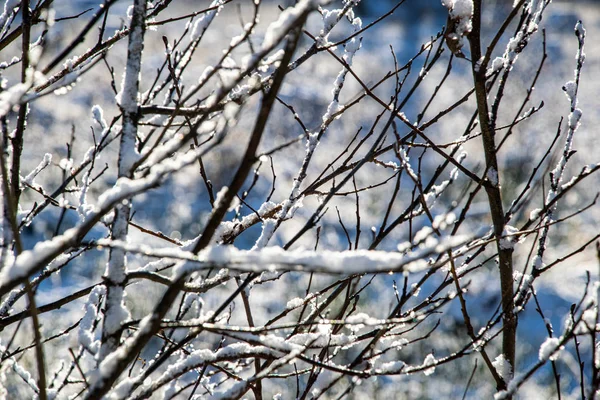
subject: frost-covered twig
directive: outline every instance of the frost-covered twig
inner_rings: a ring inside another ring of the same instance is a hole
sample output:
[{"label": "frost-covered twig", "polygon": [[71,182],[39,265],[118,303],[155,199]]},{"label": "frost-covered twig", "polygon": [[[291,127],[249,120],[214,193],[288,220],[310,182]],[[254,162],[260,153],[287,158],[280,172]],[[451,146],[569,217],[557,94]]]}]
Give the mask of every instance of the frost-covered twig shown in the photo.
[{"label": "frost-covered twig", "polygon": [[95,355],[99,350],[101,343],[99,340],[95,340],[93,327],[95,327],[96,319],[98,315],[98,310],[100,307],[100,299],[104,296],[106,291],[104,286],[96,286],[91,292],[84,307],[84,315],[80,323],[79,330],[79,342],[84,349]]},{"label": "frost-covered twig", "polygon": [[[344,85],[345,79],[349,69],[345,67],[339,73],[334,83],[332,94],[333,98],[322,118],[323,121],[318,132],[307,133],[306,154],[299,170],[294,180],[294,183],[289,195],[282,205],[282,209],[278,214],[277,219],[263,226],[263,232],[261,236],[261,243],[268,244],[274,233],[285,219],[291,217],[302,204],[302,200],[303,196],[300,195],[300,188],[306,177],[306,173],[319,143],[319,141],[334,117],[342,112],[342,107],[339,106],[339,95]],[[350,1],[343,10],[336,10],[336,13],[325,12],[324,18],[325,30],[328,33],[332,26],[340,20],[342,15],[348,13],[352,26],[355,31],[360,30],[362,23],[361,19],[355,17],[351,9],[352,2]],[[344,49],[344,60],[351,66],[355,53],[360,49],[360,39],[353,38]],[[328,20],[335,15],[335,22]]]},{"label": "frost-covered twig", "polygon": [[579,122],[583,112],[577,108],[578,101],[577,96],[582,67],[585,60],[584,46],[585,40],[585,30],[580,20],[575,27],[575,33],[579,43],[576,59],[577,62],[574,74],[574,80],[567,82],[563,88],[568,98],[570,105],[570,111],[565,141],[560,159],[555,167],[550,173],[550,187],[546,196],[545,203],[548,204],[553,203],[553,206],[547,210],[543,222],[545,226],[539,236],[537,245],[536,254],[532,262],[532,266],[534,270],[543,268],[543,257],[546,247],[549,229],[549,225],[552,221],[555,208],[556,208],[555,199],[564,188],[560,186],[567,164],[572,154],[573,141],[574,135],[580,124]]},{"label": "frost-covered twig", "polygon": [[[225,214],[233,198],[244,182],[252,164],[276,96],[287,72],[287,66],[295,50],[300,34],[300,29],[312,8],[312,3],[307,1],[301,1],[291,13],[284,18],[280,17],[273,35],[277,42],[283,39],[290,31],[281,65],[276,72],[270,90],[264,95],[260,111],[242,161],[230,185],[225,190],[220,200],[216,203],[200,238],[193,248],[194,254],[208,245]],[[93,398],[105,395],[114,383],[126,366],[145,345],[159,328],[160,319],[166,314],[179,292],[179,288],[183,285],[187,277],[182,274],[177,277],[177,281],[171,285],[151,315],[145,319],[144,326],[117,351],[112,354],[100,364],[101,376],[93,383],[87,398]],[[263,51],[269,52],[276,42],[263,46]],[[259,58],[254,54],[252,63],[258,62]]]},{"label": "frost-covered twig", "polygon": [[554,361],[559,357],[559,353],[563,350],[568,341],[572,339],[576,334],[576,330],[582,325],[583,312],[578,318],[568,322],[566,329],[560,337],[551,337],[546,339],[539,348],[539,357],[538,361],[524,372],[515,375],[513,379],[508,382],[506,390],[502,390],[495,394],[494,399],[498,400],[511,398],[512,395],[516,394],[520,387],[527,382],[530,377],[549,361]]},{"label": "frost-covered twig", "polygon": [[[145,30],[146,0],[135,0],[131,22],[126,68],[124,74],[121,92],[117,94],[117,102],[121,108],[123,116],[123,126],[120,140],[118,164],[118,178],[132,177],[132,168],[137,158],[136,140],[138,128],[138,115],[137,111]],[[104,359],[107,355],[116,350],[119,345],[123,323],[130,318],[130,314],[125,305],[126,259],[126,253],[119,249],[111,249],[104,277],[106,284],[106,294],[101,343],[99,351],[99,360]],[[122,201],[115,207],[115,215],[111,229],[111,239],[116,240],[125,240],[127,236],[131,206],[129,201]]]},{"label": "frost-covered twig", "polygon": [[0,295],[6,294],[30,275],[38,271],[66,250],[79,244],[81,240],[94,226],[102,217],[112,210],[114,206],[123,200],[144,192],[161,182],[165,176],[169,175],[196,161],[202,153],[199,149],[182,154],[175,158],[153,166],[144,178],[134,179],[120,178],[113,187],[102,194],[85,221],[73,228],[66,231],[50,240],[40,242],[31,250],[25,251],[17,257],[13,264],[3,269],[0,273]]},{"label": "frost-covered twig", "polygon": [[[230,360],[233,361],[243,358],[255,357],[266,358],[278,358],[281,354],[264,346],[253,346],[241,343],[236,343],[220,349],[214,352],[210,350],[197,350],[188,355],[180,361],[169,366],[165,372],[156,379],[143,385],[135,396],[126,398],[139,399],[143,399],[155,392],[166,384],[177,379],[182,375],[189,371],[207,364],[221,362]],[[118,393],[128,393],[126,387],[133,383],[129,380],[124,380],[114,390],[115,396],[109,397],[114,400],[125,398],[118,395]]]},{"label": "frost-covered twig", "polygon": [[[481,246],[477,241],[466,247],[461,247],[473,241],[471,237],[456,235],[436,240],[428,240],[417,249],[409,254],[394,252],[360,250],[356,251],[312,251],[302,250],[290,251],[277,247],[268,247],[251,250],[240,250],[232,246],[214,246],[201,251],[196,255],[192,252],[171,248],[158,249],[143,245],[128,244],[124,242],[104,239],[97,241],[97,245],[121,249],[125,251],[163,259],[182,260],[189,261],[176,267],[173,273],[176,279],[196,271],[217,266],[221,266],[248,272],[261,272],[277,269],[280,265],[282,270],[293,270],[347,275],[396,271],[416,272],[432,267],[427,257],[436,254],[442,254],[453,248],[460,247],[454,254],[454,258],[463,254],[475,246]],[[444,258],[434,265],[444,265],[448,260]]]},{"label": "frost-covered twig", "polygon": [[445,35],[446,43],[450,50],[457,56],[465,57],[464,56],[461,50],[463,46],[463,37],[469,34],[472,29],[472,21],[474,10],[473,0],[442,0],[442,4],[448,9],[448,17]]}]

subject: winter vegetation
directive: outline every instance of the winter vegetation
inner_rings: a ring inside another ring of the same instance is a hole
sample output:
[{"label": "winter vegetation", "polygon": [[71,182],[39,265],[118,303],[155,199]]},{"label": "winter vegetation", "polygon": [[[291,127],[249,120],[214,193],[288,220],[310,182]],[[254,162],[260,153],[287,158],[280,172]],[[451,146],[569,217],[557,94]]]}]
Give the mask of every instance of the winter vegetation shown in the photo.
[{"label": "winter vegetation", "polygon": [[600,209],[597,204],[600,162],[598,82],[600,7],[594,3],[567,4],[548,0],[398,0],[268,0],[106,0],[102,2],[57,0],[6,0],[0,10],[0,207],[0,398],[73,399],[455,399],[600,399]]}]

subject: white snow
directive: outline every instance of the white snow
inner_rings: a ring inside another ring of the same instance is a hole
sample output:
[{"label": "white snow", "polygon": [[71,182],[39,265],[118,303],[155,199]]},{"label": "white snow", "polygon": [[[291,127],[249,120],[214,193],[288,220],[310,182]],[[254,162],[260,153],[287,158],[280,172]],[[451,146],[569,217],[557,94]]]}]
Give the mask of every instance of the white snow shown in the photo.
[{"label": "white snow", "polygon": [[378,374],[386,375],[389,374],[395,374],[400,372],[406,367],[406,363],[402,361],[391,361],[380,365],[379,367],[374,370]]},{"label": "white snow", "polygon": [[[264,346],[254,346],[244,343],[235,343],[215,351],[204,349],[196,350],[191,353],[177,362],[170,365],[162,375],[155,379],[144,382],[139,393],[137,394],[138,398],[145,398],[164,385],[186,372],[210,362],[211,363],[222,361],[246,358],[259,355],[267,356],[280,357],[279,353]],[[118,385],[115,389],[112,396],[108,397],[112,400],[123,399],[123,395],[130,391],[120,386],[131,386],[131,382],[126,382]]]},{"label": "white snow", "polygon": [[487,173],[487,177],[491,184],[495,187],[497,187],[499,184],[498,171],[494,168],[490,168]]},{"label": "white snow", "polygon": [[164,160],[161,163],[151,166],[147,175],[142,178],[136,179],[131,179],[124,177],[119,178],[113,187],[105,192],[99,197],[97,206],[95,211],[99,211],[107,207],[124,198],[128,198],[149,188],[158,183],[164,176],[181,169],[197,160],[201,153],[197,149],[179,155],[172,159]]},{"label": "white snow", "polygon": [[422,228],[415,234],[413,239],[414,243],[420,243],[424,241],[433,234],[434,231],[433,231],[432,227],[426,226]]},{"label": "white snow", "polygon": [[454,0],[452,8],[452,16],[460,18],[471,18],[473,14],[474,6],[472,0]]},{"label": "white snow", "polygon": [[107,123],[104,117],[104,113],[102,108],[100,107],[102,106],[95,104],[92,108],[92,115],[93,119],[103,130],[107,128]]},{"label": "white snow", "polygon": [[381,324],[383,321],[377,319],[372,317],[365,313],[360,313],[353,315],[349,316],[345,319],[345,323],[349,324],[358,325],[371,325],[369,326]]},{"label": "white snow", "polygon": [[217,193],[215,197],[214,208],[217,208],[221,206],[221,202],[222,202],[229,189],[227,186],[223,186]]},{"label": "white snow", "polygon": [[273,218],[268,218],[263,221],[263,227],[262,232],[252,249],[254,250],[263,248],[267,246],[269,241],[273,234],[277,226],[277,220]]},{"label": "white snow", "polygon": [[533,221],[534,220],[535,220],[539,217],[542,210],[543,209],[537,208],[535,209],[534,209],[530,212],[529,219]]},{"label": "white snow", "polygon": [[432,228],[437,229],[444,230],[446,229],[455,222],[457,218],[455,213],[453,212],[449,212],[449,213],[437,215],[432,223]]},{"label": "white snow", "polygon": [[352,335],[339,334],[333,335],[331,333],[331,325],[322,325],[326,327],[321,332],[315,333],[307,333],[297,334],[287,339],[287,342],[309,348],[322,348],[330,346],[346,346],[355,344],[357,340],[356,336]]},{"label": "white snow", "polygon": [[106,301],[107,305],[107,309],[110,307],[111,312],[106,312],[104,317],[103,326],[103,330],[110,334],[113,334],[121,329],[124,322],[129,320],[131,316],[124,302],[126,295],[124,288],[121,286],[112,286],[111,289],[112,296],[107,297]]},{"label": "white snow", "polygon": [[[333,114],[339,113],[338,112],[342,109],[343,109],[336,100],[332,100],[330,104],[328,105],[327,112],[322,116],[322,120],[323,122],[327,122],[332,118]],[[338,118],[342,115],[339,115],[339,116],[335,118]]]},{"label": "white snow", "polygon": [[49,262],[61,252],[61,250],[67,247],[72,243],[74,244],[78,232],[75,227],[64,232],[64,234],[56,236],[53,239],[37,243],[32,250],[23,251],[16,259],[13,264],[4,268],[0,273],[0,288],[11,284],[30,275],[41,265]]},{"label": "white snow", "polygon": [[278,19],[269,25],[265,34],[262,46],[263,51],[270,49],[277,45],[292,28],[298,19],[305,13],[316,6],[315,1],[313,0],[299,0],[295,6],[287,8],[281,12]]},{"label": "white snow", "polygon": [[323,29],[320,35],[325,38],[341,18],[342,9],[335,9],[333,10],[324,10],[322,18],[323,18]]},{"label": "white snow", "polygon": [[574,111],[570,113],[568,119],[569,129],[573,131],[577,129],[578,128],[580,124],[580,120],[582,116],[582,112],[581,109],[575,109]]},{"label": "white snow", "polygon": [[597,324],[598,312],[598,308],[595,304],[592,307],[583,312],[581,318],[582,322],[583,323],[579,325],[579,329],[575,332],[580,334],[587,333],[591,333],[595,330],[600,330],[600,324]]},{"label": "white snow", "polygon": [[190,41],[195,41],[202,37],[202,36],[212,21],[216,17],[223,7],[224,0],[214,0],[209,7],[213,9],[200,16],[198,20],[196,20],[191,31],[190,36]]},{"label": "white snow", "polygon": [[560,346],[560,342],[559,338],[551,337],[553,338],[547,338],[542,344],[539,349],[539,360],[542,361],[548,361],[546,360],[554,361],[558,359],[560,351],[563,349],[563,346]]},{"label": "white snow", "polygon": [[14,11],[15,8],[19,6],[20,0],[6,0],[4,4],[4,8],[2,13],[0,16],[0,29],[4,30],[5,29],[5,25],[10,16]]},{"label": "white snow", "polygon": [[501,249],[514,249],[515,244],[518,240],[518,236],[516,235],[519,231],[519,229],[510,225],[505,225],[502,235],[499,241],[499,245]]},{"label": "white snow", "polygon": [[230,57],[226,57],[222,62],[221,67],[218,71],[222,84],[226,87],[230,87],[234,85],[237,80],[238,80],[239,74],[236,63],[234,59]]},{"label": "white snow", "polygon": [[22,178],[23,183],[25,183],[29,185],[33,185],[34,184],[34,180],[37,175],[50,164],[52,159],[52,155],[50,153],[46,153],[43,158],[42,160],[35,169],[31,172],[24,178]]},{"label": "white snow", "polygon": [[73,167],[73,164],[74,162],[72,158],[66,159],[68,158],[62,158],[59,162],[59,167],[64,170],[68,172],[70,172]]},{"label": "white snow", "polygon": [[[406,255],[396,252],[359,250],[351,251],[332,251],[328,250],[318,251],[300,249],[289,251],[279,247],[266,247],[262,249],[250,250],[241,250],[229,245],[211,246],[196,255],[177,248],[160,248],[105,239],[98,241],[98,245],[120,248],[128,252],[142,254],[153,257],[169,257],[189,262],[181,263],[174,269],[174,276],[178,276],[218,265],[223,265],[235,270],[261,272],[280,269],[285,270],[295,270],[309,272],[320,272],[332,274],[348,274],[399,271],[415,272],[423,270],[431,266],[428,259],[431,254],[441,254],[454,247],[461,246],[471,240],[464,236],[451,236],[422,247]],[[464,250],[459,249],[454,252],[456,256],[461,255]],[[442,264],[447,259],[441,259]]]},{"label": "white snow", "polygon": [[82,178],[82,184],[80,189],[79,204],[77,208],[78,213],[82,221],[86,221],[85,220],[89,214],[90,215],[93,211],[94,207],[87,203],[87,194],[89,187],[89,180],[91,169],[88,169],[84,174]]},{"label": "white snow", "polygon": [[[84,224],[75,228],[69,229],[62,235],[57,236],[50,240],[37,243],[32,250],[24,251],[11,266],[5,267],[0,274],[0,287],[14,285],[18,280],[30,275],[37,270],[45,263],[49,262],[63,250],[74,244],[78,236],[87,231],[90,227]],[[145,177],[139,179],[119,178],[113,188],[106,191],[99,197],[98,203],[88,215],[89,220],[92,213],[104,213],[111,209],[117,202],[142,192],[160,182],[162,177],[196,161],[199,155],[198,151],[188,151],[187,153],[153,166]]]},{"label": "white snow", "polygon": [[502,380],[506,382],[511,380],[513,371],[512,367],[509,361],[505,358],[504,354],[499,354],[492,363],[498,374]]},{"label": "white snow", "polygon": [[27,92],[29,88],[29,84],[19,83],[5,90],[0,93],[0,117],[5,116],[22,101]]},{"label": "white snow", "polygon": [[518,55],[517,51],[520,43],[523,38],[523,32],[519,31],[515,36],[510,39],[506,49],[504,57],[507,59],[510,64],[514,63],[517,59]]},{"label": "white snow", "polygon": [[392,347],[399,351],[400,350],[405,346],[409,344],[410,343],[408,339],[404,338],[399,338],[401,339],[396,340],[391,343],[391,347]]},{"label": "white snow", "polygon": [[23,379],[35,393],[39,393],[39,390],[36,381],[32,376],[29,371],[28,371],[22,366],[13,358],[11,358],[13,371],[22,379]]},{"label": "white snow", "polygon": [[431,367],[424,370],[423,372],[426,376],[430,376],[434,373],[436,368],[435,365],[437,361],[432,353],[429,353],[425,358],[423,364],[423,366],[431,366]]},{"label": "white snow", "polygon": [[451,39],[455,43],[457,51],[463,47],[463,37],[472,30],[472,19],[474,7],[472,0],[442,0],[442,5],[448,9],[450,18],[455,22],[454,27],[454,31],[450,31],[446,33],[447,38]]},{"label": "white snow", "polygon": [[286,309],[290,310],[302,306],[304,303],[304,299],[300,298],[297,297],[288,301],[286,305]]},{"label": "white snow", "polygon": [[100,341],[94,338],[93,326],[97,316],[96,308],[101,297],[105,292],[105,287],[100,285],[94,288],[90,293],[87,301],[84,306],[84,315],[79,326],[79,342],[82,346],[93,354],[96,354],[100,346]]},{"label": "white snow", "polygon": [[577,86],[575,82],[573,81],[569,81],[563,86],[563,90],[569,101],[570,102],[572,103],[576,101]]},{"label": "white snow", "polygon": [[544,267],[545,265],[543,262],[542,257],[541,257],[538,255],[537,255],[533,258],[532,263],[532,265],[534,269],[540,269]]},{"label": "white snow", "polygon": [[[225,221],[220,224],[210,243],[217,244],[222,243],[224,239],[230,238],[236,236],[259,221],[259,215],[261,219],[278,205],[272,202],[264,202],[257,211],[258,215],[252,213],[244,217],[238,222]],[[176,258],[181,254],[180,251],[186,252],[190,252],[201,237],[199,236],[191,240],[187,241],[177,249],[173,250],[163,249],[165,258],[149,263],[140,269],[146,271],[156,271],[172,263],[172,257]]]}]

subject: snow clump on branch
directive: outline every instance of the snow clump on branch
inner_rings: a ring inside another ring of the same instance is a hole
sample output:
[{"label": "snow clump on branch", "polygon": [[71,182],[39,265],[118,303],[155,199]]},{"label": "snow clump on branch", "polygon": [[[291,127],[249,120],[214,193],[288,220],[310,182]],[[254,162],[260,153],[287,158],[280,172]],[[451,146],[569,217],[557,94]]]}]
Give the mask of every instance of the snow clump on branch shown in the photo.
[{"label": "snow clump on branch", "polygon": [[463,46],[463,37],[472,31],[472,21],[474,6],[472,0],[442,0],[442,5],[448,9],[449,13],[445,36],[447,47],[457,56],[463,56],[461,49]]}]

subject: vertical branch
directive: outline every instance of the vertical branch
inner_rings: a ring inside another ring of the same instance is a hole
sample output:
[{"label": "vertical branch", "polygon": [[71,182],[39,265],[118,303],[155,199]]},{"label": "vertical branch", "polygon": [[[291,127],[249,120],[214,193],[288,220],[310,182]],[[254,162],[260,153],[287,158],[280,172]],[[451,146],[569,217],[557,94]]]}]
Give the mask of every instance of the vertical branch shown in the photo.
[{"label": "vertical branch", "polygon": [[[20,238],[16,219],[17,207],[14,200],[14,196],[11,192],[10,186],[8,178],[9,173],[7,167],[4,151],[0,151],[0,161],[1,183],[3,198],[3,205],[5,213],[4,217],[8,216],[8,224],[3,227],[6,231],[10,228],[10,233],[5,234],[4,238],[10,238],[11,233],[14,241],[15,251],[17,257],[22,251],[22,244]],[[41,334],[41,330],[38,317],[38,312],[35,300],[35,295],[28,279],[25,282],[25,290],[27,295],[32,322],[35,346],[36,361],[38,370],[38,395],[40,400],[47,399],[46,390],[45,365]],[[6,138],[3,134],[2,147],[4,148],[4,141]],[[6,243],[7,247],[11,244]]]},{"label": "vertical branch", "polygon": [[[563,88],[569,99],[570,103],[570,113],[568,117],[568,123],[566,136],[562,151],[561,157],[557,163],[556,167],[550,172],[550,187],[546,196],[546,203],[549,204],[562,192],[561,184],[567,164],[574,153],[572,150],[573,146],[574,135],[580,124],[580,120],[582,116],[582,110],[577,108],[578,102],[578,91],[581,73],[585,59],[584,47],[585,41],[585,29],[580,20],[575,27],[575,34],[578,40],[578,49],[576,57],[577,62],[574,72],[574,80],[566,83]],[[534,273],[537,273],[541,266],[546,247],[546,243],[551,223],[553,221],[556,205],[556,204],[549,208],[544,218],[543,227],[539,235],[537,253],[533,261]]]},{"label": "vertical branch", "polygon": [[12,235],[12,229],[11,224],[14,215],[11,210],[10,203],[11,199],[10,194],[10,187],[7,160],[9,159],[8,140],[9,142],[8,125],[7,117],[3,116],[0,120],[0,125],[2,145],[0,150],[3,154],[0,154],[2,173],[1,197],[2,215],[1,223],[2,235],[2,240],[0,258],[0,270],[7,266],[4,264],[7,262],[9,251],[11,251]]},{"label": "vertical branch", "polygon": [[479,68],[478,62],[482,56],[481,45],[481,0],[475,0],[472,24],[472,30],[468,37],[471,51],[472,66],[478,116],[482,134],[483,147],[485,158],[487,175],[485,187],[491,214],[499,259],[500,280],[503,315],[502,351],[506,359],[515,371],[515,363],[516,331],[517,324],[516,317],[514,313],[512,248],[502,248],[500,242],[505,224],[504,214],[499,181],[498,177],[498,166],[496,154],[495,131],[490,120],[486,86],[485,68]]},{"label": "vertical branch", "polygon": [[[142,54],[144,43],[146,4],[146,0],[134,0],[133,16],[131,22],[131,32],[129,37],[127,62],[122,90],[117,96],[123,114],[123,125],[120,143],[118,166],[118,178],[131,176],[136,152],[135,147],[138,125],[138,94]],[[126,279],[126,255],[124,250],[112,248],[110,252],[108,263],[104,278],[106,287],[106,300],[105,313],[102,332],[102,342],[98,360],[101,360],[118,347],[122,330],[122,322],[130,317],[124,303],[124,294]],[[111,238],[115,240],[126,240],[131,207],[130,202],[121,202],[115,208],[115,215],[112,227]]]},{"label": "vertical branch", "polygon": [[[14,136],[11,140],[12,142],[12,160],[11,177],[12,195],[16,206],[18,204],[21,191],[20,186],[20,164],[23,147],[23,137],[26,124],[26,120],[28,107],[27,102],[20,105],[18,115],[16,129]],[[21,82],[26,83],[28,79],[29,61],[29,48],[31,28],[31,18],[28,0],[22,0],[21,5],[23,33],[22,36],[22,50],[21,55],[22,59]]]},{"label": "vertical branch", "polygon": [[[26,123],[28,107],[28,103],[22,103],[19,109],[14,137],[10,138],[12,146],[12,164],[10,174],[10,186],[8,180],[8,172],[5,167],[4,150],[4,140],[8,139],[3,132],[2,158],[0,162],[2,169],[2,174],[5,215],[8,215],[17,256],[23,251],[17,223],[18,204],[21,192],[20,167],[21,156],[23,149],[23,139]],[[35,346],[35,351],[38,374],[38,395],[41,400],[47,400],[44,354],[42,344],[41,332],[35,299],[35,293],[27,279],[25,285],[31,317]],[[22,64],[21,75],[21,83],[26,83],[30,78],[29,52],[31,27],[31,17],[28,0],[22,0],[21,4],[22,20],[22,43],[21,60]]]},{"label": "vertical branch", "polygon": [[[600,388],[600,366],[598,362],[599,355],[598,352],[598,334],[597,330],[589,329],[590,336],[591,340],[592,356],[591,360],[592,372],[590,393],[596,393]],[[596,327],[600,322],[600,284],[596,288],[596,294],[595,301],[596,299],[595,319]],[[599,270],[598,278],[600,281],[600,241],[596,241],[596,258],[598,262]]]},{"label": "vertical branch", "polygon": [[[477,343],[478,338],[475,333],[463,294],[463,289],[461,288],[453,257],[451,251],[448,251],[448,257],[450,265],[450,270],[460,302],[463,318],[468,335],[472,338],[473,343]],[[504,390],[506,386],[502,378],[498,373],[495,368],[484,347],[483,346],[480,350],[482,357],[491,374],[495,381],[498,388]],[[505,380],[508,377],[504,377]]]}]

